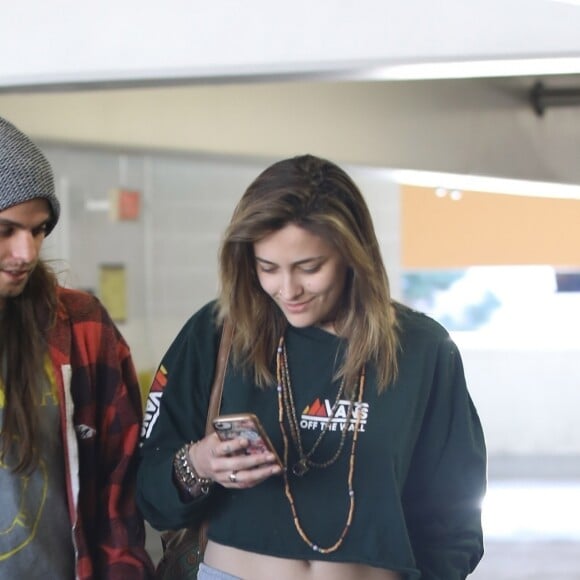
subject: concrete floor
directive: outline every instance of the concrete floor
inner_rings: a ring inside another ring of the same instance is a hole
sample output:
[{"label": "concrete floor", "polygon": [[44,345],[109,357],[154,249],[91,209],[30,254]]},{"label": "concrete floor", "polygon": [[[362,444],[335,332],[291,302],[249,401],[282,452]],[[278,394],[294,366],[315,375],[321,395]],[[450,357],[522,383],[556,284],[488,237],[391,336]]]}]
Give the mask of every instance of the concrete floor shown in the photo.
[{"label": "concrete floor", "polygon": [[485,555],[475,572],[469,576],[469,580],[580,580],[580,457],[543,457],[511,458],[490,458],[488,504],[484,504]]},{"label": "concrete floor", "polygon": [[469,576],[469,580],[580,580],[580,546],[579,542],[563,541],[534,541],[486,541],[486,552],[480,564],[474,573]]},{"label": "concrete floor", "polygon": [[[469,576],[469,580],[580,580],[580,458],[501,458],[490,460],[489,473],[489,490],[484,509],[485,555],[475,572]],[[147,545],[152,557],[156,560],[161,556],[161,546],[157,532],[147,527]]]}]

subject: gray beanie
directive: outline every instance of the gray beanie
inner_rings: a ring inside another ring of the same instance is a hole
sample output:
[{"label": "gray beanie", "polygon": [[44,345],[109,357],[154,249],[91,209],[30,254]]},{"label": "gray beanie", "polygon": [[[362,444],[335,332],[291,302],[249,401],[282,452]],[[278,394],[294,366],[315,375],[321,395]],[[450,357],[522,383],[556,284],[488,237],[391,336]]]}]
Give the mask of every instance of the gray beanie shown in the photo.
[{"label": "gray beanie", "polygon": [[39,148],[25,135],[10,123],[0,116],[0,212],[10,207],[37,198],[44,198],[49,202],[51,211],[51,219],[47,226],[47,236],[54,227],[59,219],[60,211],[60,204],[55,195],[54,178],[50,164]]}]

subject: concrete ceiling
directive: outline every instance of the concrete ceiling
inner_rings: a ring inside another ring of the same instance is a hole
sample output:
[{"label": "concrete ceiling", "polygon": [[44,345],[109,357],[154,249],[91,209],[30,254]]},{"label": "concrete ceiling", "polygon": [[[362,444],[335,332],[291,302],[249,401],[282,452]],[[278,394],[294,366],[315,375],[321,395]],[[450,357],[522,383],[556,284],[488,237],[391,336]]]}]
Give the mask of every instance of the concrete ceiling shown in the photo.
[{"label": "concrete ceiling", "polygon": [[[293,0],[292,4],[266,0],[215,0],[206,3],[177,0],[165,0],[162,5],[152,0],[105,0],[89,5],[71,0],[21,0],[4,4],[0,26],[0,89],[7,90],[34,88],[143,84],[277,80],[284,78],[326,78],[355,80],[446,77],[573,73],[580,73],[580,6],[573,0],[412,0]],[[471,65],[466,69],[441,69],[450,63]]]}]

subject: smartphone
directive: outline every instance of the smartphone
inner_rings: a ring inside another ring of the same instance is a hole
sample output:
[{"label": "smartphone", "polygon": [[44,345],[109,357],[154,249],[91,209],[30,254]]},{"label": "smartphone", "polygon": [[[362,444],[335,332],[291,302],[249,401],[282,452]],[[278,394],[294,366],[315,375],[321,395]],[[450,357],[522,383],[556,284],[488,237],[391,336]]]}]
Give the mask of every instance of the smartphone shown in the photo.
[{"label": "smartphone", "polygon": [[249,441],[249,445],[245,450],[246,454],[255,454],[269,452],[273,453],[275,457],[275,461],[281,466],[281,462],[268,436],[264,430],[257,416],[251,413],[244,413],[240,414],[222,415],[213,419],[213,426],[220,440],[224,441],[242,437]]}]

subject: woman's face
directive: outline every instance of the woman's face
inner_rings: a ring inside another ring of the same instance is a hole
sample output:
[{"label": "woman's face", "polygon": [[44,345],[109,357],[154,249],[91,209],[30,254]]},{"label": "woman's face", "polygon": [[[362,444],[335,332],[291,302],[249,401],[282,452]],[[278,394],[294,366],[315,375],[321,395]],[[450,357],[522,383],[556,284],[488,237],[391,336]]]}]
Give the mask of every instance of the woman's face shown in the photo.
[{"label": "woman's face", "polygon": [[330,332],[335,332],[334,323],[336,310],[346,282],[347,266],[337,249],[323,238],[293,224],[289,224],[254,243],[254,250],[257,274],[262,288],[278,305],[292,326],[303,327],[318,325]]}]

